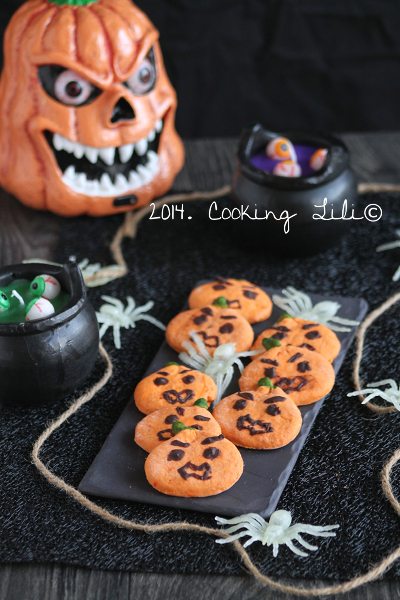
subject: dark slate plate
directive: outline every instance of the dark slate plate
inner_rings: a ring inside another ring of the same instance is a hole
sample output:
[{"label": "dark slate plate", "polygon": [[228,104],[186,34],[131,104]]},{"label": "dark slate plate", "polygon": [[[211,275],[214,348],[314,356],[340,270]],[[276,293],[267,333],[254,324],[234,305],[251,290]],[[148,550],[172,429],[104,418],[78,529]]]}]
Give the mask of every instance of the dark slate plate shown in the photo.
[{"label": "dark slate plate", "polygon": [[[301,431],[295,440],[283,448],[268,451],[252,450],[239,448],[244,462],[244,471],[239,481],[227,491],[215,496],[200,498],[184,498],[165,495],[152,488],[145,478],[144,465],[147,453],[134,443],[134,433],[136,425],[143,417],[136,407],[132,397],[79,486],[81,492],[89,495],[154,504],[162,506],[193,510],[221,515],[233,516],[254,512],[266,517],[274,511],[314,421],[323,403],[328,396],[318,402],[307,406],[300,407],[303,419]],[[345,318],[361,321],[367,312],[368,304],[363,298],[326,297],[310,293],[313,304],[325,300],[337,301],[341,304],[338,315]],[[165,341],[145,374],[148,375],[160,369],[169,361],[178,361],[177,354]],[[349,333],[337,333],[342,345],[341,350],[333,364],[336,374],[357,331],[354,326]],[[282,310],[275,306],[269,320],[254,325],[255,336],[275,323]],[[236,375],[233,379],[225,395],[231,394],[238,390],[237,382],[240,375],[236,369]],[[281,290],[264,288],[269,295],[277,294],[281,295]]]}]

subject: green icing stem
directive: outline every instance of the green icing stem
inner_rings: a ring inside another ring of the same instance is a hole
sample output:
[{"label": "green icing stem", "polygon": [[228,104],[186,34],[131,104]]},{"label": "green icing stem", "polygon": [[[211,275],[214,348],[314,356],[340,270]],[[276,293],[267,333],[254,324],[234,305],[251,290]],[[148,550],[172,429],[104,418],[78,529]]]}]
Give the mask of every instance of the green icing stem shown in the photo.
[{"label": "green icing stem", "polygon": [[65,5],[74,7],[75,6],[85,6],[93,3],[99,1],[97,0],[48,0],[50,4],[54,4],[59,6],[63,6]]},{"label": "green icing stem", "polygon": [[[26,322],[26,311],[27,307],[36,297],[31,293],[30,289],[31,281],[24,279],[17,279],[7,286],[1,288],[7,296],[10,302],[10,308],[6,311],[0,311],[0,323],[15,323]],[[70,300],[70,295],[62,290],[56,299],[50,300],[56,312],[57,312],[66,306]],[[12,295],[13,289],[22,297],[24,304],[22,305],[17,297]]]}]

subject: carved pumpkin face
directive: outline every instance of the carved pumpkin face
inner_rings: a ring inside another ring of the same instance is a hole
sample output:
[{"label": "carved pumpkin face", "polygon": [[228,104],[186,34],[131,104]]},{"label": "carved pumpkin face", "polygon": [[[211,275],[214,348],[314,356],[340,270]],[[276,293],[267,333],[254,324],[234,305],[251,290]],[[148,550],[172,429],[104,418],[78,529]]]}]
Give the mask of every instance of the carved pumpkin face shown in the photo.
[{"label": "carved pumpkin face", "polygon": [[166,74],[158,41],[158,32],[144,14],[128,0],[29,0],[15,14],[6,31],[4,51],[5,60],[0,85],[0,184],[27,205],[69,216],[81,214],[100,215],[117,213],[145,205],[168,190],[184,159],[183,145],[174,128],[176,96]]}]

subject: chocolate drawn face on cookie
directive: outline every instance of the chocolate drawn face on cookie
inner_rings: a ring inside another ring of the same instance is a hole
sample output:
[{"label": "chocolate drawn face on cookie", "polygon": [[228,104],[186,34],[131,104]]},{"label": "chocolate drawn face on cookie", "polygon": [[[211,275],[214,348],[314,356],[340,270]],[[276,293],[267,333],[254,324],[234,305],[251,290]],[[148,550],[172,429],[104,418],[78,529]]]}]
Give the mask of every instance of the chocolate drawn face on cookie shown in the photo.
[{"label": "chocolate drawn face on cookie", "polygon": [[248,448],[263,449],[270,449],[282,447],[292,441],[300,431],[302,420],[301,413],[293,401],[279,388],[273,388],[262,386],[251,392],[239,392],[221,400],[214,409],[213,416],[218,422],[225,437],[237,445]]},{"label": "chocolate drawn face on cookie", "polygon": [[188,497],[199,497],[217,494],[230,488],[239,478],[243,470],[243,462],[238,449],[221,434],[213,436],[194,430],[186,429],[175,436],[173,440],[161,444],[150,453],[145,464],[146,477],[153,487],[163,493],[170,495]]},{"label": "chocolate drawn face on cookie", "polygon": [[323,325],[310,321],[297,318],[292,318],[288,317],[281,320],[274,326],[262,332],[257,338],[252,348],[254,350],[260,350],[263,346],[262,340],[266,338],[279,341],[282,346],[291,345],[317,352],[326,358],[329,362],[333,361],[340,351],[341,345],[335,333],[330,329]]},{"label": "chocolate drawn face on cookie", "polygon": [[166,332],[166,338],[169,345],[178,352],[185,351],[183,342],[190,342],[194,344],[191,340],[191,333],[194,332],[201,338],[208,352],[212,356],[216,348],[221,345],[227,343],[232,342],[236,344],[236,352],[248,350],[253,342],[254,336],[253,330],[248,321],[235,310],[212,305],[197,309],[188,310],[179,314],[168,324]]},{"label": "chocolate drawn face on cookie", "polygon": [[154,412],[142,419],[137,425],[135,431],[135,440],[137,444],[147,452],[151,452],[158,445],[175,437],[173,429],[173,424],[178,421],[189,427],[205,433],[210,436],[215,436],[221,433],[220,427],[208,410],[195,405],[190,407],[186,407],[178,406],[174,408],[164,408]]},{"label": "chocolate drawn face on cookie", "polygon": [[276,387],[280,388],[298,405],[309,404],[321,399],[332,389],[335,379],[335,375],[332,365],[322,356],[317,352],[289,345],[273,348],[260,355],[245,368],[239,382],[240,390],[257,390],[260,380],[268,377]]},{"label": "chocolate drawn face on cookie", "polygon": [[217,392],[216,386],[213,380],[209,376],[189,368],[175,364],[170,364],[142,380],[135,389],[134,396],[135,402],[139,410],[145,414],[149,414],[162,408],[190,407],[200,398],[205,398],[209,405],[215,399]]},{"label": "chocolate drawn face on cookie", "polygon": [[272,302],[268,295],[260,288],[245,280],[227,279],[221,277],[217,277],[216,281],[199,286],[192,291],[189,298],[189,304],[190,308],[200,308],[207,305],[212,305],[214,301],[221,297],[225,298],[227,307],[235,309],[248,321],[252,323],[261,321],[269,317],[272,311]]}]

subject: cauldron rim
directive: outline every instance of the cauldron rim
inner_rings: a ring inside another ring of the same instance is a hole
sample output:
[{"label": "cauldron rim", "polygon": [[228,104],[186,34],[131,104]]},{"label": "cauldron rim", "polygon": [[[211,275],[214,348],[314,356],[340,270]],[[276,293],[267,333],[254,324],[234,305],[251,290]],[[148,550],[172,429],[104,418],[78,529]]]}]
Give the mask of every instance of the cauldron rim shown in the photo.
[{"label": "cauldron rim", "polygon": [[60,280],[62,287],[67,290],[71,297],[67,305],[52,315],[38,320],[15,323],[0,323],[0,336],[21,336],[38,334],[53,330],[61,325],[65,324],[81,312],[86,303],[87,295],[86,289],[80,269],[74,261],[70,261],[62,265],[58,266],[40,262],[9,265],[0,268],[0,287],[9,283],[2,284],[2,280],[10,277],[10,281],[14,279],[34,279],[35,276],[45,273],[53,276]]},{"label": "cauldron rim", "polygon": [[[244,129],[240,137],[237,155],[240,172],[246,177],[258,185],[275,189],[290,190],[295,191],[312,189],[324,185],[337,178],[345,169],[349,167],[350,157],[348,149],[344,142],[332,134],[299,130],[276,133],[269,130],[260,123],[255,123]],[[257,168],[251,163],[251,158],[272,139],[277,136],[285,136],[294,143],[310,145],[328,148],[328,153],[323,168],[312,175],[303,177],[281,177]]]}]

